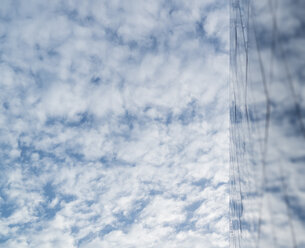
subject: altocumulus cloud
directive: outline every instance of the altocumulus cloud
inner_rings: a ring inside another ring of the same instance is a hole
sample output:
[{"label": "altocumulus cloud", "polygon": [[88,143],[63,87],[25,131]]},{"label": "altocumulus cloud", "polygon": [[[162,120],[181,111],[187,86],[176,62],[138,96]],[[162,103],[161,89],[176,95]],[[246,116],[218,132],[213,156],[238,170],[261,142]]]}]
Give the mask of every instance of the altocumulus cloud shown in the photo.
[{"label": "altocumulus cloud", "polygon": [[0,7],[0,147],[1,170],[0,183],[0,247],[65,247],[228,247],[228,119],[227,115],[228,37],[228,6],[225,0],[157,1],[10,1],[2,0]]}]

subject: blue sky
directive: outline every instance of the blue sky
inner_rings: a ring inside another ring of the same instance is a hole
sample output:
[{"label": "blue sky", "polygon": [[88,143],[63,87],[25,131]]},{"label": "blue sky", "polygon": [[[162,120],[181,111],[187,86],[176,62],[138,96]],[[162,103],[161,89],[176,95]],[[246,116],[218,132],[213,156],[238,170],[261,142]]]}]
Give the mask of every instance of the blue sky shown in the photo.
[{"label": "blue sky", "polygon": [[227,2],[223,0],[157,1],[134,0],[126,1],[1,1],[0,8],[0,166],[0,247],[90,247],[228,247],[229,230],[228,219],[228,80],[229,14]]}]

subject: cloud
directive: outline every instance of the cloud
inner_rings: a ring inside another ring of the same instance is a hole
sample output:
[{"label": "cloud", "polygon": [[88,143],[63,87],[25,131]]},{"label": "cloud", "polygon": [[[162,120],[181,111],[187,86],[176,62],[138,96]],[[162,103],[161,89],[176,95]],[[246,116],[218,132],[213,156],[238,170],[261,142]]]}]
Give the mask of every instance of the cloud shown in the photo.
[{"label": "cloud", "polygon": [[[1,163],[0,192],[1,219],[0,226],[0,242],[7,247],[93,247],[98,245],[105,247],[202,247],[228,247],[228,122],[227,113],[228,89],[228,5],[223,1],[193,1],[189,2],[180,1],[132,1],[128,2],[112,1],[53,1],[48,4],[36,1],[4,1],[0,8],[0,40],[1,44],[0,85],[1,112],[0,117]],[[223,19],[216,18],[216,13],[222,13]]]}]

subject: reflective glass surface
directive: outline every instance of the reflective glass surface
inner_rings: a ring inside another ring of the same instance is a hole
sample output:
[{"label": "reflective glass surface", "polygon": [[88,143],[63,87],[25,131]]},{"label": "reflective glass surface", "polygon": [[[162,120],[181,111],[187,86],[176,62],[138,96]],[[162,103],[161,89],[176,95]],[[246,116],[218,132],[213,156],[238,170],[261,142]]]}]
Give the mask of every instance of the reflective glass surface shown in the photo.
[{"label": "reflective glass surface", "polygon": [[305,247],[305,86],[305,1],[273,0],[261,0],[257,1],[241,0],[232,0],[230,11],[231,44],[230,51],[230,188],[230,247]]}]

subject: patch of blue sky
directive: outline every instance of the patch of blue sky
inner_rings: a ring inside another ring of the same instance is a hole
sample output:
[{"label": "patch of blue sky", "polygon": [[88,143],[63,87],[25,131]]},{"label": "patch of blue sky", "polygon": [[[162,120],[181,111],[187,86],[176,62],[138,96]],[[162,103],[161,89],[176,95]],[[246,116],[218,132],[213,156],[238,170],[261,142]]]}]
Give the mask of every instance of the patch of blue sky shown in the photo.
[{"label": "patch of blue sky", "polygon": [[85,245],[94,239],[97,235],[96,233],[92,232],[90,232],[90,233],[78,240],[77,245],[79,247],[83,245]]},{"label": "patch of blue sky", "polygon": [[37,217],[39,217],[40,221],[52,220],[56,215],[62,208],[60,205],[60,203],[58,203],[54,206],[50,207],[48,203],[41,203],[35,210],[35,214],[36,212]]},{"label": "patch of blue sky", "polygon": [[3,203],[1,203],[0,210],[1,216],[2,218],[6,218],[12,215],[15,210],[16,210],[18,206],[16,206],[16,204],[12,201],[8,201],[4,198],[2,198]]},{"label": "patch of blue sky", "polygon": [[178,117],[179,121],[184,125],[186,125],[190,123],[194,122],[194,118],[200,116],[200,113],[198,113],[198,107],[195,100],[191,101]]},{"label": "patch of blue sky", "polygon": [[[26,144],[19,140],[18,143],[18,148],[20,151],[20,155],[14,160],[19,163],[25,168],[29,168],[29,171],[34,173],[35,174],[39,174],[45,172],[44,167],[42,166],[38,167],[33,164],[33,155],[38,157],[39,160],[42,160],[47,159],[54,162],[55,163],[59,164],[64,162],[64,158],[60,158],[55,154],[50,151],[43,150],[39,150],[32,144]],[[73,157],[78,156],[72,152],[70,153]]]},{"label": "patch of blue sky", "polygon": [[82,113],[77,113],[75,116],[72,120],[66,117],[58,117],[54,116],[50,117],[46,120],[45,125],[49,126],[56,125],[60,125],[64,127],[65,128],[79,128],[83,129],[85,128],[89,128],[89,129],[93,127],[97,124],[97,121],[95,120],[95,116],[91,114],[88,112],[80,112]]},{"label": "patch of blue sky", "polygon": [[116,154],[107,154],[106,156],[102,156],[99,161],[103,164],[103,167],[108,168],[121,166],[126,167],[133,167],[137,165],[135,163],[131,163],[129,162],[118,158]]},{"label": "patch of blue sky", "polygon": [[203,203],[204,205],[204,200],[199,200],[190,204],[185,207],[185,210],[187,214],[185,221],[182,222],[175,226],[175,228],[177,231],[178,232],[188,231],[192,230],[195,231],[196,229],[196,220],[194,217],[194,213]]},{"label": "patch of blue sky", "polygon": [[56,197],[56,188],[51,184],[53,183],[49,182],[48,183],[47,182],[43,188],[44,195],[47,201],[50,202]]},{"label": "patch of blue sky", "polygon": [[90,26],[94,25],[95,21],[95,20],[94,16],[90,15],[89,15],[82,17],[79,14],[77,10],[71,10],[73,11],[68,11],[64,13],[68,16],[68,19],[79,24],[81,26]]},{"label": "patch of blue sky", "polygon": [[138,221],[138,218],[144,208],[148,205],[149,201],[148,199],[143,199],[133,202],[131,210],[126,213],[122,212],[120,212],[114,215],[116,217],[117,221],[117,225],[122,225],[123,227],[123,229],[125,229],[131,226],[134,222]]}]

